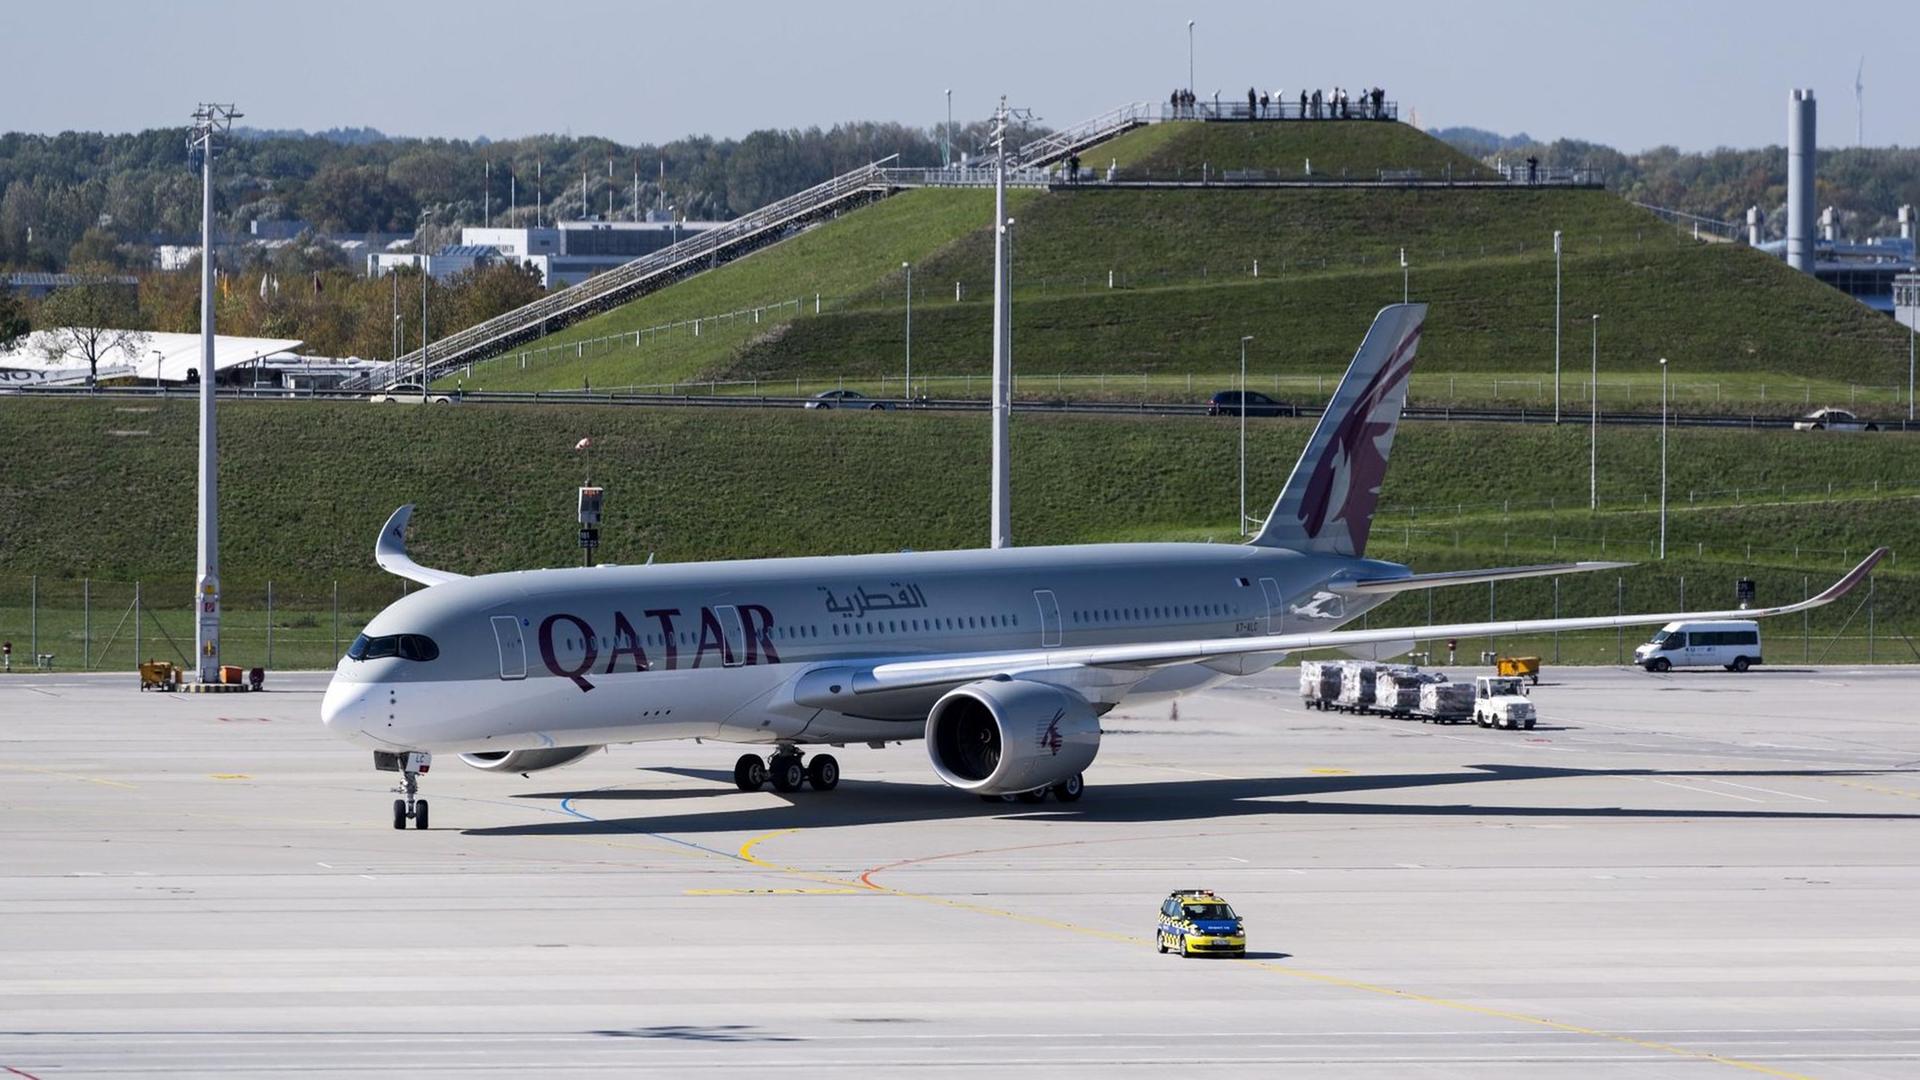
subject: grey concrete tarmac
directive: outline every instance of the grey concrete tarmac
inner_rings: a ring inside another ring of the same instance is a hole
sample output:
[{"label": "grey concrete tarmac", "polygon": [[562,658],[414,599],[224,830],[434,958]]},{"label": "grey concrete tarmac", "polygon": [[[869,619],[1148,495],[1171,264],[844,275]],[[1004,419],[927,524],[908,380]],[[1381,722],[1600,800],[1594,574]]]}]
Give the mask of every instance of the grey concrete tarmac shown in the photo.
[{"label": "grey concrete tarmac", "polygon": [[[321,676],[281,676],[265,694],[230,697],[137,694],[131,676],[9,676],[0,690],[0,1077],[663,1076],[749,1068],[789,1075],[1018,1075],[1411,1077],[1916,1076],[1920,1061],[1920,669],[1799,669],[1677,674],[1551,669],[1535,694],[1541,726],[1515,733],[1303,711],[1284,669],[1179,702],[1116,711],[1080,804],[984,804],[940,787],[917,745],[838,751],[847,779],[835,793],[737,793],[729,780],[736,747],[680,743],[621,746],[563,771],[501,778],[441,758],[424,782],[433,829],[392,831],[388,775],[317,725]],[[1155,954],[1150,935],[1158,902],[1175,887],[1216,888],[1247,916],[1250,958],[1191,960]]]}]

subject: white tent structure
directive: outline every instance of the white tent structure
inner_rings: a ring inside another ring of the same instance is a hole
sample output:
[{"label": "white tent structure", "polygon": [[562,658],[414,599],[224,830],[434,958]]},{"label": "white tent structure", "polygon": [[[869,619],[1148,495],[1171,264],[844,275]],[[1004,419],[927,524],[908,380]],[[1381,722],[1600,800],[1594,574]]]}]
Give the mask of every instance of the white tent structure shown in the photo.
[{"label": "white tent structure", "polygon": [[[101,380],[132,377],[144,382],[185,383],[189,370],[200,368],[202,340],[198,333],[153,333],[148,333],[140,346],[130,352],[118,348],[101,359],[98,375]],[[0,386],[48,386],[84,384],[90,372],[85,357],[71,349],[49,359],[46,346],[53,336],[49,331],[37,331],[16,343],[12,351],[0,354]],[[296,339],[273,339],[215,335],[215,372],[257,363],[274,354],[288,352],[304,343]]]}]

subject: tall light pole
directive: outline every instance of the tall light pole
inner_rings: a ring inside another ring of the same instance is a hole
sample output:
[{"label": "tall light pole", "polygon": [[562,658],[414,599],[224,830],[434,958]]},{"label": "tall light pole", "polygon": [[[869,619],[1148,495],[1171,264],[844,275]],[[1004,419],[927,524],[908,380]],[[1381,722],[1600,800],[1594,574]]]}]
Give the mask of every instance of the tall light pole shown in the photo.
[{"label": "tall light pole", "polygon": [[422,253],[421,260],[422,288],[421,295],[422,316],[421,325],[421,337],[422,343],[420,363],[422,404],[428,401],[427,383],[428,377],[428,284],[430,275],[426,261],[427,257]]},{"label": "tall light pole", "polygon": [[1404,247],[1399,251],[1400,264],[1403,271],[1403,304],[1410,302],[1410,270]]},{"label": "tall light pole", "polygon": [[1240,406],[1239,431],[1239,501],[1240,535],[1244,538],[1247,534],[1246,481],[1246,425],[1247,411],[1246,388],[1246,367],[1247,343],[1255,339],[1250,334],[1240,337],[1240,363],[1239,402]]},{"label": "tall light pole", "polygon": [[1194,31],[1196,24],[1195,20],[1190,19],[1187,23],[1187,28],[1189,32],[1189,78],[1187,88],[1190,94],[1194,91]]},{"label": "tall light pole", "polygon": [[1561,353],[1562,331],[1562,232],[1556,229],[1553,234],[1553,247],[1555,262],[1555,339],[1554,362],[1555,383],[1554,402],[1554,420],[1557,425],[1561,419]]},{"label": "tall light pole", "polygon": [[1664,560],[1666,552],[1668,474],[1667,470],[1668,424],[1668,358],[1660,357],[1659,362],[1661,368],[1662,386],[1661,455],[1661,488],[1659,558]]},{"label": "tall light pole", "polygon": [[948,87],[945,91],[946,107],[946,126],[943,130],[942,146],[943,160],[943,168],[951,167],[952,161],[951,149],[952,121],[952,89]]},{"label": "tall light pole", "polygon": [[994,143],[995,151],[994,246],[994,295],[991,420],[991,453],[992,461],[990,547],[1001,548],[1010,547],[1010,449],[1008,431],[1010,407],[1011,360],[1010,231],[1005,200],[1006,138],[1012,117],[1003,97],[995,114]]},{"label": "tall light pole", "polygon": [[214,158],[229,137],[233,120],[241,116],[232,104],[203,103],[195,110],[187,144],[190,154],[198,153],[202,170],[202,201],[201,334],[198,523],[198,551],[196,581],[196,658],[200,683],[218,683],[220,673],[220,591],[218,567],[218,511],[215,379],[214,262],[211,179]]},{"label": "tall light pole", "polygon": [[902,262],[906,280],[905,329],[905,395],[907,406],[912,407],[911,376],[911,332],[912,268],[910,262]]},{"label": "tall light pole", "polygon": [[1591,315],[1592,339],[1592,347],[1590,385],[1589,395],[1590,399],[1590,510],[1597,511],[1597,330],[1599,314]]}]

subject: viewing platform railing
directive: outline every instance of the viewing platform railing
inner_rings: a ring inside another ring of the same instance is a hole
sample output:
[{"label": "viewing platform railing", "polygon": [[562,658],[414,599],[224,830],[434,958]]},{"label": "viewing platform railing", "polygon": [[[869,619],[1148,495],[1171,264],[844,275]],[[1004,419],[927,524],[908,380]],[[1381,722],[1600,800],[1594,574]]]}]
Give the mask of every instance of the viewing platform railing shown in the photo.
[{"label": "viewing platform railing", "polygon": [[1373,120],[1398,121],[1398,102],[1384,101],[1377,107],[1369,100],[1351,99],[1344,105],[1324,100],[1316,106],[1310,99],[1304,106],[1297,97],[1260,104],[1256,101],[1251,107],[1244,98],[1197,101],[1189,106],[1163,102],[1158,105],[1159,120],[1252,121]]}]

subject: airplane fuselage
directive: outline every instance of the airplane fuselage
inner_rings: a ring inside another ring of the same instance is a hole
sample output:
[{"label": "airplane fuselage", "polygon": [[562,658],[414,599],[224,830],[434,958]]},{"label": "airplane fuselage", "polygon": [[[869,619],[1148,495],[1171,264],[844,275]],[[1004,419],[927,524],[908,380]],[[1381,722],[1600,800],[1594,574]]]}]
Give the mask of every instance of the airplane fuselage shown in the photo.
[{"label": "airplane fuselage", "polygon": [[[916,739],[939,690],[897,691],[854,699],[816,687],[839,662],[962,656],[1006,651],[1224,638],[1334,629],[1385,598],[1332,592],[1330,579],[1404,575],[1398,564],[1251,546],[1165,543],[1089,545],[526,571],[456,579],[404,597],[371,620],[355,650],[394,654],[342,658],[322,711],[329,727],[377,749],[466,753],[695,737],[747,743],[828,743]],[[1278,654],[1133,670],[1063,669],[1057,676],[1103,711],[1125,698],[1181,693],[1271,666]]]}]

